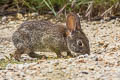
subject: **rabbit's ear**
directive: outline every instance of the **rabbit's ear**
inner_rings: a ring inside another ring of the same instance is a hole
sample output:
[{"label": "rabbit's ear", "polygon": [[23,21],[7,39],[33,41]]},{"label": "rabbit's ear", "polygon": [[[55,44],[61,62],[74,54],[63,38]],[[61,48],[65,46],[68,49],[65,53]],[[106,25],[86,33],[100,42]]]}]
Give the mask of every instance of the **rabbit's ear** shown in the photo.
[{"label": "rabbit's ear", "polygon": [[81,28],[80,24],[80,20],[77,14],[73,13],[69,13],[71,14],[68,14],[66,22],[67,28],[70,32],[77,30],[80,30]]}]

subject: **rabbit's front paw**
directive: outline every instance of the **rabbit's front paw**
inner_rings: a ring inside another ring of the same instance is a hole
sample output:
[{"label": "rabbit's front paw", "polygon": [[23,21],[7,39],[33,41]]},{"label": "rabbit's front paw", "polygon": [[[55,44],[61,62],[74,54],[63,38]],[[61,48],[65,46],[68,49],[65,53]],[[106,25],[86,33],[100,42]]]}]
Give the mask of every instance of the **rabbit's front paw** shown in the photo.
[{"label": "rabbit's front paw", "polygon": [[28,55],[33,58],[42,59],[46,59],[48,58],[44,55],[40,55],[33,52],[30,52]]}]

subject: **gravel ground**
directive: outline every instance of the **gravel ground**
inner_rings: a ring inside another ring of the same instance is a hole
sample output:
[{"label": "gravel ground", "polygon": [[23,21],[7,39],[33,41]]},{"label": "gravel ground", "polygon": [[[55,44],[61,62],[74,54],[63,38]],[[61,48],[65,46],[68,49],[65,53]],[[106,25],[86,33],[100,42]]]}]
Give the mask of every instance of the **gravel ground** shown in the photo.
[{"label": "gravel ground", "polygon": [[[75,58],[64,59],[62,58],[56,59],[40,60],[36,62],[19,64],[10,64],[10,63],[6,66],[4,70],[0,70],[0,80],[120,80],[120,19],[116,19],[107,22],[102,20],[100,21],[95,21],[91,22],[83,21],[81,23],[83,29],[86,34],[87,35],[90,42],[90,47],[91,51],[90,55],[82,55]],[[0,24],[0,59],[4,59],[6,57],[4,56],[9,56],[9,54],[14,53],[15,49],[10,39],[12,34],[18,27],[18,25],[22,23],[22,21],[11,21],[6,24]]]}]

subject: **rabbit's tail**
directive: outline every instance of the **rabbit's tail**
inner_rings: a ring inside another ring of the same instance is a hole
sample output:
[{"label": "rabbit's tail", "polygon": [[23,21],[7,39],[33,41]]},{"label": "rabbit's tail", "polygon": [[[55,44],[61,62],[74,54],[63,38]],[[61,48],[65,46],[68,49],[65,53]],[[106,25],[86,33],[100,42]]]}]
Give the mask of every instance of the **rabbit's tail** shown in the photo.
[{"label": "rabbit's tail", "polygon": [[0,37],[0,43],[5,42],[5,41],[12,42],[12,41],[11,37]]}]

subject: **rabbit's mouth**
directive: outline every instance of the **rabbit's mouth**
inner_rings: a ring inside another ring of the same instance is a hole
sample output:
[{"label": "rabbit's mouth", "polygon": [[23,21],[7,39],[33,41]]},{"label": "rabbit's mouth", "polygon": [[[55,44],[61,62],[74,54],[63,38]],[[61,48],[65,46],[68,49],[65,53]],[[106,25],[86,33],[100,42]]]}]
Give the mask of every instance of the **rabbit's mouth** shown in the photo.
[{"label": "rabbit's mouth", "polygon": [[76,57],[80,55],[80,53],[78,53],[71,51],[71,55],[72,53],[73,57]]},{"label": "rabbit's mouth", "polygon": [[69,50],[74,57],[78,56],[82,54],[83,54],[83,52],[79,50],[72,50],[72,49],[68,47]]}]

